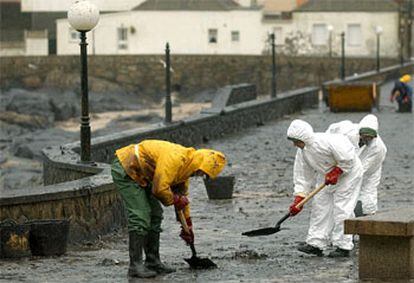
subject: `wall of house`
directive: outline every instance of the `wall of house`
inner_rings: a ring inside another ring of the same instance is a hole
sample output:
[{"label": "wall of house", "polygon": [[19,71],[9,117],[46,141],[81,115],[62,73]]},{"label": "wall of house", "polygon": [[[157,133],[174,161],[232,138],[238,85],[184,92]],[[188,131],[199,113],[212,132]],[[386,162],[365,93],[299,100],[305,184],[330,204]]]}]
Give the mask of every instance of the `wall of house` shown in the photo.
[{"label": "wall of house", "polygon": [[48,54],[48,39],[46,38],[26,38],[25,44],[26,46],[25,56],[47,56]]},{"label": "wall of house", "polygon": [[[347,56],[363,56],[376,57],[376,40],[375,27],[380,26],[384,29],[380,39],[380,52],[381,56],[391,57],[398,56],[399,51],[398,36],[398,12],[382,13],[359,13],[355,12],[349,13],[320,13],[316,12],[302,13],[298,12],[293,14],[293,20],[297,31],[287,37],[302,39],[303,43],[299,49],[298,54],[326,54],[329,48],[328,43],[321,46],[314,46],[312,43],[312,28],[314,24],[323,24],[332,25],[333,29],[332,34],[332,50],[334,54],[340,54],[341,50],[341,40],[340,33],[345,31],[345,41],[346,39],[345,51]],[[354,46],[349,45],[347,30],[347,24],[360,24],[362,41],[360,45]]]},{"label": "wall of house", "polygon": [[[95,54],[163,54],[166,42],[170,43],[173,54],[261,54],[264,46],[261,33],[261,10],[237,10],[235,11],[135,11],[102,15],[98,24],[94,31],[87,34],[89,38],[89,50]],[[78,54],[79,50],[78,41],[69,40],[69,26],[66,19],[57,20],[57,40],[58,54],[62,55],[71,54]],[[127,49],[119,49],[117,30],[121,27],[128,28]],[[208,29],[218,29],[217,43],[209,43]],[[231,31],[239,31],[240,36],[239,41],[232,41]]]},{"label": "wall of house", "polygon": [[[70,6],[74,1],[72,0],[61,0],[57,1],[43,0],[21,0],[21,8],[22,12],[62,12],[62,11],[66,12]],[[120,1],[108,0],[88,0],[93,3],[98,7],[100,11],[116,11],[129,10],[145,1],[146,0],[124,0]]]}]

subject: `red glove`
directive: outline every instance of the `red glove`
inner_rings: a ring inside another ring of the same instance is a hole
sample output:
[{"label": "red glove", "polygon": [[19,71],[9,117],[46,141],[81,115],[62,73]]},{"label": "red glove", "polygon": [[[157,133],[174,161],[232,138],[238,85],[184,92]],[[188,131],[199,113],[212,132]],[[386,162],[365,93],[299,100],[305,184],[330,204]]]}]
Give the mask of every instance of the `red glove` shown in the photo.
[{"label": "red glove", "polygon": [[186,233],[186,232],[183,227],[182,227],[181,231],[180,236],[188,245],[189,243],[189,245],[194,243],[194,234],[192,228],[192,222],[190,217],[186,219],[186,221],[189,231],[189,233]]},{"label": "red glove", "polygon": [[390,102],[394,102],[394,97],[395,99],[394,95],[391,95],[390,98]]},{"label": "red glove", "polygon": [[409,97],[407,96],[405,96],[402,101],[405,103],[408,103],[409,101]]},{"label": "red glove", "polygon": [[291,216],[295,216],[297,214],[302,210],[303,206],[299,208],[296,207],[296,205],[300,203],[304,198],[305,197],[299,196],[295,196],[293,203],[291,204],[289,208],[290,214]]},{"label": "red glove", "polygon": [[189,201],[187,197],[186,196],[174,194],[173,197],[173,203],[175,207],[177,210],[181,210],[185,208],[189,203]]},{"label": "red glove", "polygon": [[342,169],[336,166],[335,166],[331,171],[326,174],[325,179],[325,184],[328,185],[335,185],[338,181],[339,176],[343,173]]}]

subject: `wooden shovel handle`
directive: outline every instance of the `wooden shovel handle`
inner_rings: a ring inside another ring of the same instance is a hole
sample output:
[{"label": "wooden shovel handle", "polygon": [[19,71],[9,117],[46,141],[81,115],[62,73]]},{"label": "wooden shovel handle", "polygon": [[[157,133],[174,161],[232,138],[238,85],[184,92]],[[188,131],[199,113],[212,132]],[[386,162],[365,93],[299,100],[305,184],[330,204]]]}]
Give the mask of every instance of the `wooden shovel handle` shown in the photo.
[{"label": "wooden shovel handle", "polygon": [[327,185],[324,182],[323,184],[319,186],[319,187],[314,190],[299,203],[296,206],[296,208],[300,208],[304,205],[311,199]]},{"label": "wooden shovel handle", "polygon": [[184,230],[187,234],[190,234],[190,231],[186,222],[185,217],[182,210],[176,210],[176,212],[178,216],[180,222]]}]

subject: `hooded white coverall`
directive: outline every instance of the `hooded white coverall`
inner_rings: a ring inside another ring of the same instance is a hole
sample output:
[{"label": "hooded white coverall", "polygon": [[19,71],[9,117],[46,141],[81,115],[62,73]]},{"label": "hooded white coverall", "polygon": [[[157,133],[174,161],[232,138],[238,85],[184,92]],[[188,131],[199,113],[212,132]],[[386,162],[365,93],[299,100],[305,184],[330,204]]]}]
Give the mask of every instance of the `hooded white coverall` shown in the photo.
[{"label": "hooded white coverall", "polygon": [[377,191],[380,181],[382,169],[382,165],[386,155],[387,149],[384,143],[379,135],[370,142],[369,145],[365,145],[360,148],[358,145],[359,137],[359,128],[369,128],[374,129],[378,134],[378,120],[376,116],[371,114],[368,114],[361,120],[359,124],[355,124],[348,120],[342,121],[338,123],[331,124],[326,132],[331,133],[343,134],[351,141],[356,148],[363,166],[363,179],[358,200],[362,201],[362,209],[364,214],[374,214],[377,210]]},{"label": "hooded white coverall", "polygon": [[287,136],[304,142],[306,147],[297,150],[294,168],[294,195],[306,196],[312,190],[315,183],[320,184],[324,182],[325,174],[329,172],[334,166],[341,168],[343,172],[336,185],[328,186],[316,195],[313,200],[309,229],[306,241],[309,245],[323,249],[330,243],[339,248],[350,251],[353,247],[352,235],[344,235],[344,220],[353,217],[353,213],[359,192],[362,180],[362,165],[358,157],[354,147],[349,140],[338,134],[318,133],[314,133],[312,128],[307,122],[300,120],[294,120],[288,129]]}]

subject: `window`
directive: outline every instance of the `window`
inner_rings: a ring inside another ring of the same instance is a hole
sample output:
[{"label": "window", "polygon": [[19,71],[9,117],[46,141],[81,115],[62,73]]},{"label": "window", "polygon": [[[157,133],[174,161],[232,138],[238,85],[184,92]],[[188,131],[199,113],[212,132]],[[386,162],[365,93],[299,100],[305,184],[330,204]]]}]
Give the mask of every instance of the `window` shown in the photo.
[{"label": "window", "polygon": [[284,43],[283,32],[282,27],[275,27],[274,29],[273,27],[273,32],[275,36],[275,44],[278,45],[283,45]]},{"label": "window", "polygon": [[124,50],[128,48],[128,30],[126,27],[122,27],[122,26],[117,29],[118,43],[118,49],[120,50]]},{"label": "window", "polygon": [[359,24],[348,24],[347,29],[347,36],[346,41],[348,46],[360,46],[362,43],[362,34],[361,25]]},{"label": "window", "polygon": [[218,30],[216,29],[209,29],[208,32],[208,42],[211,43],[217,43],[218,39]]},{"label": "window", "polygon": [[80,33],[77,31],[71,28],[69,30],[69,42],[76,43],[78,43],[80,40]]},{"label": "window", "polygon": [[326,24],[313,24],[312,29],[312,44],[315,45],[325,45],[328,43],[329,33]]},{"label": "window", "polygon": [[240,35],[239,31],[232,31],[231,34],[231,41],[234,42],[239,42],[240,40]]}]

